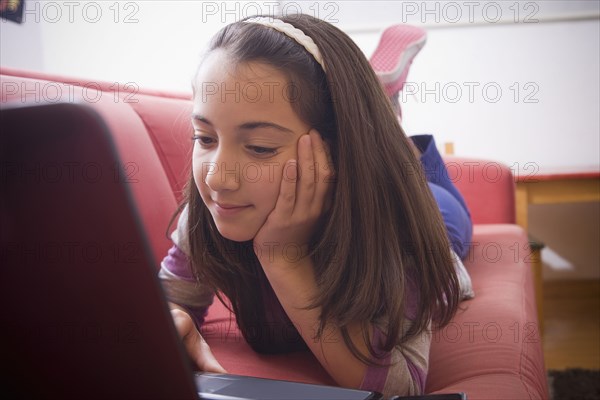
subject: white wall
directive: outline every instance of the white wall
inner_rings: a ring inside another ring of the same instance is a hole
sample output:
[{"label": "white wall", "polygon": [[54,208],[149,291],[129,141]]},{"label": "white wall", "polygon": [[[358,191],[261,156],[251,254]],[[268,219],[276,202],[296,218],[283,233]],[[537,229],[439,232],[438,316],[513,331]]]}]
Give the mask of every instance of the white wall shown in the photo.
[{"label": "white wall", "polygon": [[[400,21],[405,20],[428,30],[428,43],[415,59],[401,101],[403,105],[405,129],[409,134],[434,132],[440,143],[453,142],[457,154],[495,159],[516,167],[532,161],[542,168],[566,167],[600,169],[599,151],[600,145],[600,26],[597,1],[575,2],[475,2],[468,8],[469,2],[438,1],[434,2],[395,2],[395,8],[388,2],[378,2],[371,6],[385,20],[392,21],[394,13]],[[367,55],[371,55],[377,44],[380,32],[375,27],[349,18],[348,28]],[[495,5],[501,5],[502,19],[496,23],[488,22],[496,19]],[[456,21],[454,10],[459,10],[462,20]],[[516,9],[520,12],[516,23]]]},{"label": "white wall", "polygon": [[[599,42],[590,38],[600,38],[598,20],[573,23],[563,22],[542,24],[538,26],[522,25],[479,26],[467,29],[439,29],[431,32],[429,42],[415,64],[414,72],[409,79],[414,82],[413,93],[405,95],[406,127],[409,132],[435,132],[442,141],[453,141],[457,153],[501,160],[508,164],[534,162],[543,167],[567,166],[596,167],[600,164],[598,157],[600,124],[599,73]],[[434,96],[425,91],[433,89]]]},{"label": "white wall", "polygon": [[[202,48],[213,34],[223,25],[220,18],[206,15],[211,8],[201,2],[185,1],[27,1],[25,5],[24,24],[20,25],[4,21],[0,24],[2,45],[2,65],[71,76],[118,82],[132,82],[140,87],[190,92],[190,81]],[[41,54],[41,59],[31,60],[30,54]],[[29,47],[29,43],[36,43],[34,48]]]},{"label": "white wall", "polygon": [[132,82],[142,87],[190,91],[190,79],[202,49],[212,35],[224,24],[259,11],[304,12],[326,19],[349,33],[368,56],[373,52],[383,28],[392,24],[406,22],[428,29],[428,44],[415,59],[402,100],[407,133],[435,132],[439,143],[454,142],[456,154],[494,159],[516,167],[532,161],[541,167],[600,168],[600,94],[600,44],[599,1],[588,1],[553,1],[521,2],[465,1],[287,2],[261,1],[227,2],[157,1],[114,2],[108,1],[26,1],[24,25],[1,21],[1,65],[109,81]]},{"label": "white wall", "polygon": [[[374,1],[370,2],[332,1],[229,1],[27,1],[23,25],[0,20],[0,62],[1,66],[35,70],[70,76],[136,84],[141,87],[190,92],[191,77],[203,48],[211,36],[223,25],[258,12],[280,11],[286,13],[302,11],[329,21],[349,33],[368,56],[374,51],[382,29],[392,24],[407,23],[424,27],[428,32],[428,43],[415,60],[408,78],[407,93],[402,99],[405,131],[409,134],[435,133],[440,148],[444,142],[454,142],[456,154],[497,160],[516,168],[530,162],[543,168],[600,169],[600,2],[596,0],[574,1]],[[592,268],[582,276],[599,276],[600,255],[593,247],[584,252],[565,249],[563,245],[578,231],[581,238],[591,229],[598,238],[598,219],[589,219],[584,207],[568,207],[573,218],[562,218],[560,231],[547,222],[566,209],[549,207],[532,210],[531,230],[551,248],[555,249],[578,268]],[[470,100],[468,84],[476,88]]]}]

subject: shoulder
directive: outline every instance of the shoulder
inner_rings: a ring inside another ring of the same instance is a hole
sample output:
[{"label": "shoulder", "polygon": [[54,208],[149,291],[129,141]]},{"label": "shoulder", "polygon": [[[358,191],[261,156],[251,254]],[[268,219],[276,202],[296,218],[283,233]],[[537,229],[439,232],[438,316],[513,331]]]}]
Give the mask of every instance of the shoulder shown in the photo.
[{"label": "shoulder", "polygon": [[188,222],[188,205],[186,204],[179,215],[177,224],[176,229],[172,232],[171,236],[172,242],[188,256],[190,255],[189,237]]}]

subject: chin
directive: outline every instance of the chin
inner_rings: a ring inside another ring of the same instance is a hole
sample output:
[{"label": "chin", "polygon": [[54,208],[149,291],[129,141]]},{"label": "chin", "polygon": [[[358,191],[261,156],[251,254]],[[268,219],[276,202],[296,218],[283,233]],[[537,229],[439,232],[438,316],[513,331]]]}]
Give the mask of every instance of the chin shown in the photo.
[{"label": "chin", "polygon": [[217,228],[222,236],[227,239],[238,242],[243,242],[251,240],[255,237],[255,232],[250,232],[245,229],[240,229],[237,227],[223,226],[217,223]]}]

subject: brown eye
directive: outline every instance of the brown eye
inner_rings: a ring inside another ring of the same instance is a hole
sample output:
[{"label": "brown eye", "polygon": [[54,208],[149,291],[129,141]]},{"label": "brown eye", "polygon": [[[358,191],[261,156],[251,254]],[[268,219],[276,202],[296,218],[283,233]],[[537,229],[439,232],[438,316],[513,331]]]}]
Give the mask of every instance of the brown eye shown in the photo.
[{"label": "brown eye", "polygon": [[197,141],[203,146],[207,146],[213,143],[214,143],[214,139],[208,136],[202,135],[193,135],[192,138],[193,141]]},{"label": "brown eye", "polygon": [[253,153],[258,156],[268,156],[276,154],[276,148],[270,148],[258,146],[247,146],[247,150],[248,149]]}]

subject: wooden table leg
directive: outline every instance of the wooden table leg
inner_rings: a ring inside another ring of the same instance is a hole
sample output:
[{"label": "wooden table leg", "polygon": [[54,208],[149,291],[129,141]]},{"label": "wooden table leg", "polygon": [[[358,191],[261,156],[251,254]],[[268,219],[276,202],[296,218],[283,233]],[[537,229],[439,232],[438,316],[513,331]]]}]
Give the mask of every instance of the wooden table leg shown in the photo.
[{"label": "wooden table leg", "polygon": [[541,250],[544,246],[543,244],[534,242],[530,243],[532,253],[531,254],[531,266],[534,279],[535,295],[538,318],[538,325],[540,336],[543,339],[544,325],[544,320],[543,305],[544,301],[543,292],[543,275],[541,257]]},{"label": "wooden table leg", "polygon": [[[541,257],[541,249],[545,246],[542,244],[535,241],[530,241],[531,251],[531,265],[534,281],[535,296],[538,318],[538,326],[540,334],[540,337],[543,337],[544,323],[543,306],[543,277]],[[516,189],[516,214],[517,224],[521,226],[528,233],[528,216],[529,196],[527,183],[518,183]]]},{"label": "wooden table leg", "polygon": [[516,192],[516,220],[517,224],[523,228],[527,233],[528,229],[528,204],[529,206],[528,197],[528,189],[526,183],[517,183]]}]

